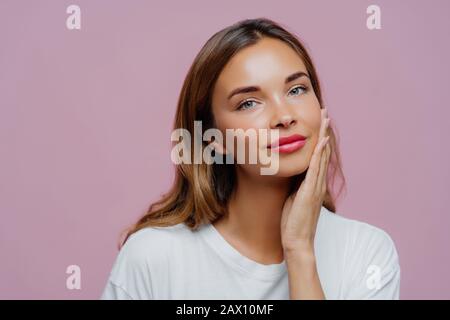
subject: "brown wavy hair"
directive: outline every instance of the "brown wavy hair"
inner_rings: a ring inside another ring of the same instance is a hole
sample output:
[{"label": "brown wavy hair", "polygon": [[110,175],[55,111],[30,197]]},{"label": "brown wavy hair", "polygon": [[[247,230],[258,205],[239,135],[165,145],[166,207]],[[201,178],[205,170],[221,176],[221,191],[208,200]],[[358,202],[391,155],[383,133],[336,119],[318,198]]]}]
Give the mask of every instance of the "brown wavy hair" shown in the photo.
[{"label": "brown wavy hair", "polygon": [[[322,109],[323,103],[319,81],[315,68],[310,57],[305,48],[297,37],[279,24],[267,18],[242,20],[214,34],[203,46],[193,62],[184,81],[179,98],[173,128],[177,129],[182,128],[187,129],[194,137],[194,120],[202,121],[202,132],[215,125],[211,105],[213,88],[218,77],[224,67],[233,56],[242,49],[257,43],[264,37],[268,37],[278,39],[290,45],[298,54],[304,63],[309,74],[314,91]],[[213,222],[226,213],[227,203],[236,183],[235,164],[185,164],[175,165],[175,180],[170,190],[162,196],[160,200],[152,203],[146,213],[132,226],[125,231],[125,236],[118,249],[126,242],[130,235],[143,228],[152,226],[159,227],[170,226],[183,223],[194,230],[204,223]],[[330,143],[332,151],[328,169],[327,189],[323,204],[330,212],[336,212],[335,200],[345,185],[345,179],[340,158],[334,125],[332,121],[329,127]],[[296,191],[306,175],[306,171],[292,178],[289,195]],[[341,186],[336,197],[331,193],[337,176],[341,179]]]}]

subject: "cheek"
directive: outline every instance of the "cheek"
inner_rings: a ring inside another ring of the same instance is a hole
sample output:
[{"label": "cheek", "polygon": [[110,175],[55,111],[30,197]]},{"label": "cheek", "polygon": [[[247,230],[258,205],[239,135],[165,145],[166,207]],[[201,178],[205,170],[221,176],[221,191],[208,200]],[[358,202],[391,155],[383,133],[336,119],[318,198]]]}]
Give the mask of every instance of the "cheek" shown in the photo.
[{"label": "cheek", "polygon": [[308,150],[308,153],[313,151],[316,144],[317,144],[320,131],[321,123],[321,110],[320,105],[316,99],[310,99],[313,101],[307,101],[310,103],[305,104],[301,111],[299,115],[298,113],[298,118],[300,122],[300,127],[307,132],[309,136],[310,142]]},{"label": "cheek", "polygon": [[301,122],[300,125],[305,128],[308,128],[311,134],[311,136],[318,135],[320,130],[321,120],[321,109],[319,103],[308,103],[310,104],[305,104],[298,115],[299,121]]},{"label": "cheek", "polygon": [[[233,153],[235,158],[238,153],[245,154],[247,160],[250,152],[254,152],[254,146],[259,149],[262,145],[266,146],[268,137],[263,136],[263,141],[259,141],[258,132],[259,134],[259,129],[267,129],[267,123],[261,115],[258,116],[247,113],[242,115],[238,112],[232,112],[226,111],[224,112],[217,112],[215,116],[217,128],[223,133],[223,144],[228,151]],[[227,138],[226,129],[239,130],[234,132],[239,138],[235,136],[233,139],[234,141],[234,147],[231,151],[227,144]],[[238,143],[238,140],[245,141],[244,144]],[[249,134],[249,136],[245,136],[245,132]],[[250,129],[255,129],[253,130],[247,131]],[[241,134],[245,131],[244,135]]]},{"label": "cheek", "polygon": [[321,119],[320,108],[319,111],[315,113],[313,117],[311,117],[310,123],[313,133],[314,136],[318,137],[318,136],[320,132],[321,123]]},{"label": "cheek", "polygon": [[219,112],[217,115],[216,122],[220,130],[227,129],[241,129],[245,130],[253,128],[253,129],[266,128],[268,125],[266,117],[262,116],[260,112],[249,113],[244,111],[241,113],[238,111],[234,112]]}]

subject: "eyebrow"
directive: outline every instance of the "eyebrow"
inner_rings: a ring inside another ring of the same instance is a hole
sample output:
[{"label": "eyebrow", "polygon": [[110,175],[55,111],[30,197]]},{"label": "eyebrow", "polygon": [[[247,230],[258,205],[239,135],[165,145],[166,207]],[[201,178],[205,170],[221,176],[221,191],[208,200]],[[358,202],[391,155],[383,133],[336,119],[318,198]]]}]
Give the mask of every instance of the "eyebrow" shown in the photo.
[{"label": "eyebrow", "polygon": [[[259,91],[261,89],[257,86],[249,86],[245,87],[242,87],[234,89],[228,96],[228,101],[233,96],[237,94]],[[304,72],[300,71],[296,72],[289,76],[285,79],[285,84],[287,84],[299,78],[304,77],[310,78],[309,75]]]}]

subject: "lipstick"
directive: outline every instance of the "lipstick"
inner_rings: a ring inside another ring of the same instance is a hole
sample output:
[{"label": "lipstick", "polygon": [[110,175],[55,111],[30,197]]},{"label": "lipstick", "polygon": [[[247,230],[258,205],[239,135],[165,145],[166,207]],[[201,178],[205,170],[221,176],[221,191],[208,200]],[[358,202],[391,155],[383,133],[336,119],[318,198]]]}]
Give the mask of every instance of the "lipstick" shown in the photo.
[{"label": "lipstick", "polygon": [[281,153],[291,153],[296,151],[303,147],[306,143],[307,138],[301,135],[297,134],[293,134],[293,135],[285,137],[282,137],[277,141],[268,146],[268,148],[270,148],[274,151]]}]

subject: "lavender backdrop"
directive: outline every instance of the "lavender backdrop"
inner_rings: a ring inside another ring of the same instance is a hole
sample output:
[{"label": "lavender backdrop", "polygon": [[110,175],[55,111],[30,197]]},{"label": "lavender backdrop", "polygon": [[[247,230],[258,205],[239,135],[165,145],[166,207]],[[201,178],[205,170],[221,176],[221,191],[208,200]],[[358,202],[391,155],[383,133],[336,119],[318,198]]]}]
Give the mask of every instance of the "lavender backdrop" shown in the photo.
[{"label": "lavender backdrop", "polygon": [[[450,234],[450,214],[447,203],[450,187],[449,119],[450,113],[449,66],[450,1],[360,1],[107,1],[30,1],[2,0],[0,7],[0,298],[61,299],[98,299],[117,253],[116,245],[119,232],[136,218],[171,185],[173,175],[169,152],[171,125],[182,81],[195,55],[207,39],[218,30],[244,18],[267,17],[279,22],[300,36],[313,56],[322,82],[325,101],[338,128],[348,189],[339,204],[338,214],[380,226],[391,235],[398,248],[402,269],[401,298],[450,298]],[[82,273],[82,290],[67,290],[66,285],[66,267],[73,264],[80,265]],[[381,7],[381,30],[368,30],[366,9],[371,3]],[[76,3],[81,9],[81,30],[68,30],[66,7]]]}]

